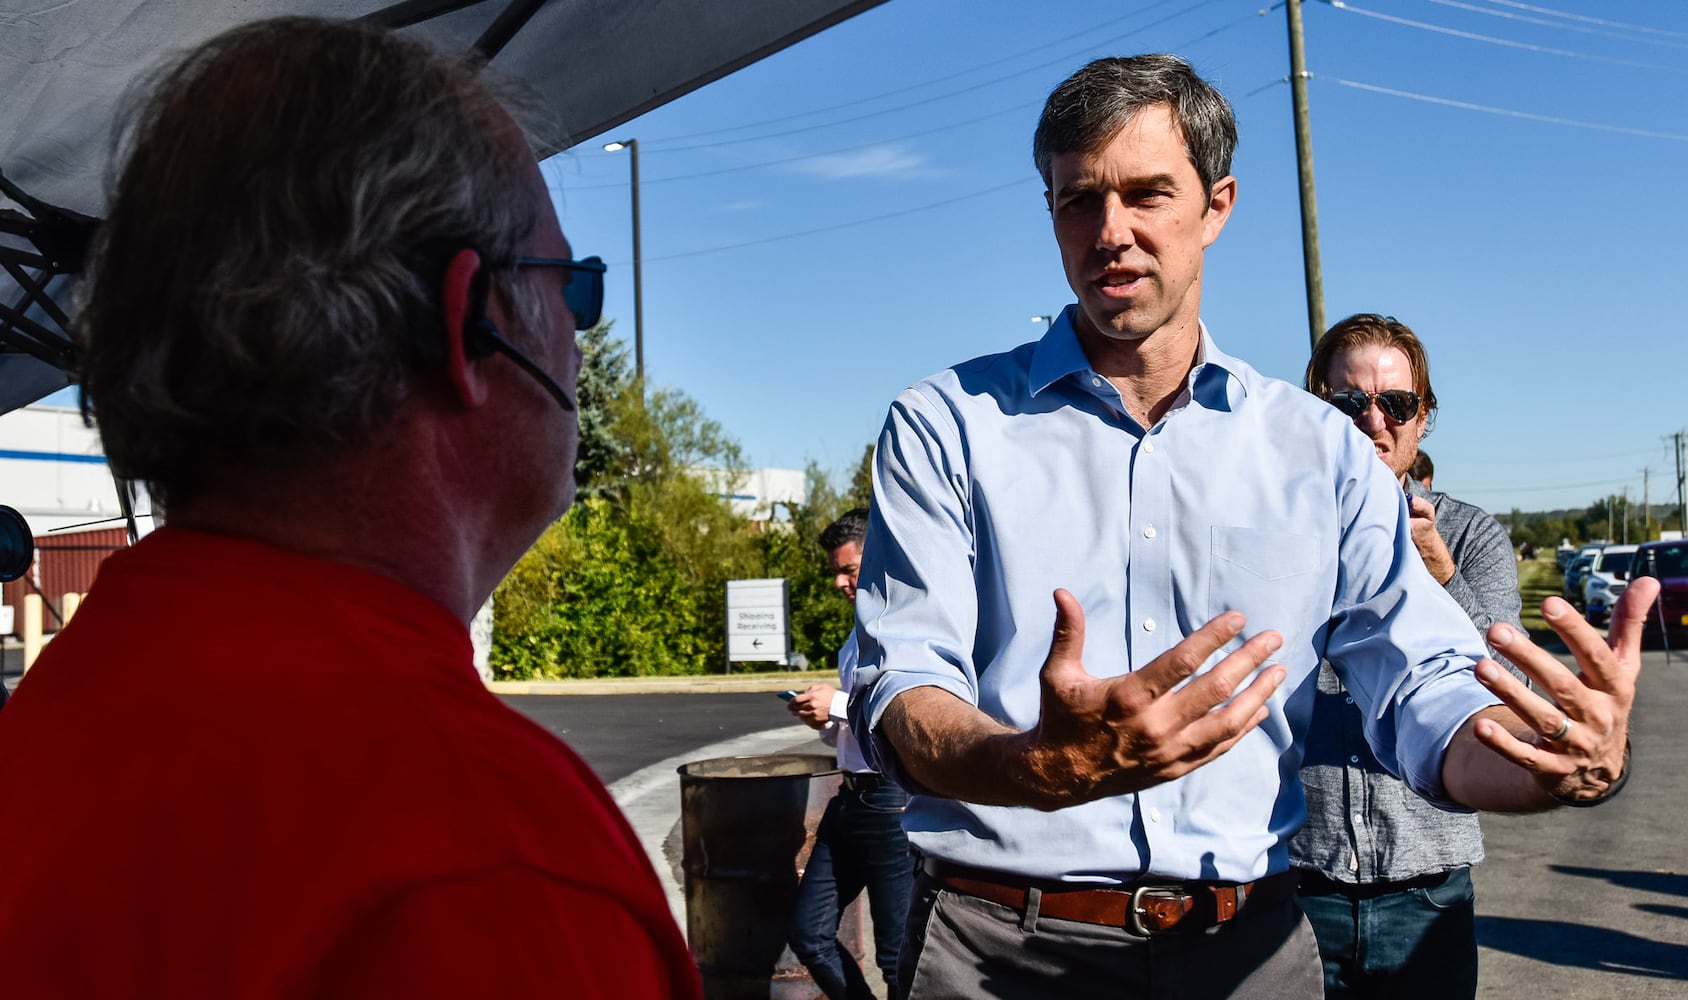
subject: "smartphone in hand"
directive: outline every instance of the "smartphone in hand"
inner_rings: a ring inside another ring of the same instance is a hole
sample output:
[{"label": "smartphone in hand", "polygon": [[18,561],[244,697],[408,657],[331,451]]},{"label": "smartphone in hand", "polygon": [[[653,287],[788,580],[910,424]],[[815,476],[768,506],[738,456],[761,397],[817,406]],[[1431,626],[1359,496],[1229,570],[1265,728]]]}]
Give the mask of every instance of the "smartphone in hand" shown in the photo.
[{"label": "smartphone in hand", "polygon": [[778,693],[778,696],[783,700],[788,702],[795,698],[798,693],[794,690],[787,690]]}]

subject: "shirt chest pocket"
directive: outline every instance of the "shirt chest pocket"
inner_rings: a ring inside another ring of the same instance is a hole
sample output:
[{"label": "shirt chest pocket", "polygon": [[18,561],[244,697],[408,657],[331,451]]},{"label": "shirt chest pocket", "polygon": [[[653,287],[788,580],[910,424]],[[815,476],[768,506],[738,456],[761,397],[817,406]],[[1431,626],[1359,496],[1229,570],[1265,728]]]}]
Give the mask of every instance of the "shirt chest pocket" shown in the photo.
[{"label": "shirt chest pocket", "polygon": [[1248,527],[1212,527],[1208,618],[1236,609],[1246,615],[1245,637],[1269,628],[1281,632],[1287,643],[1309,632],[1329,616],[1330,594],[1318,595],[1317,591],[1321,541],[1314,535]]}]

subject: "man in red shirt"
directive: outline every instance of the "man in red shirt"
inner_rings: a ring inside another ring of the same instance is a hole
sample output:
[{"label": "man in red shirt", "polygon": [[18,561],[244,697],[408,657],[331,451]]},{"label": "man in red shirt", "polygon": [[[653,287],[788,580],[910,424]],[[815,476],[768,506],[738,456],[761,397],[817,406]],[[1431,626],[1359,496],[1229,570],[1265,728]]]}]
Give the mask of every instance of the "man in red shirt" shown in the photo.
[{"label": "man in red shirt", "polygon": [[0,720],[0,789],[8,863],[0,894],[7,997],[535,996],[696,997],[698,979],[647,858],[600,783],[568,748],[499,703],[480,683],[471,661],[468,622],[517,557],[573,500],[577,329],[597,322],[604,265],[574,258],[507,97],[473,68],[399,36],[355,24],[289,18],[245,27],[213,39],[175,64],[129,117],[128,156],[94,254],[81,324],[84,399],[117,474],[149,483],[169,525],[107,562],[75,621],[52,642]]}]

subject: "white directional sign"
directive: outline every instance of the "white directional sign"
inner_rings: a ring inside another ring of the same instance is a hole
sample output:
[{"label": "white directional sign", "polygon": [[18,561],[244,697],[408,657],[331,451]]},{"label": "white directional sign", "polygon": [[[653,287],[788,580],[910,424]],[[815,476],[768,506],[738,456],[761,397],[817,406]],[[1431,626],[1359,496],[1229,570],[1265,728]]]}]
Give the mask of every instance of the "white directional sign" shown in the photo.
[{"label": "white directional sign", "polygon": [[787,583],[783,578],[728,581],[727,586],[726,617],[727,658],[729,663],[755,661],[784,663],[788,661],[789,647],[789,605]]}]

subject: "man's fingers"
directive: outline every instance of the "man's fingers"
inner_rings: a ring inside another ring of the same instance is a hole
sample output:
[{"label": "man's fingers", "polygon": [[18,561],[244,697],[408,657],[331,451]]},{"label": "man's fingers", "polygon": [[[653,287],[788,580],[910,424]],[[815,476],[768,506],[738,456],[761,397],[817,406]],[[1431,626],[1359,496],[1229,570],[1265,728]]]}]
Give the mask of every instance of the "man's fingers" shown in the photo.
[{"label": "man's fingers", "polygon": [[1518,766],[1538,775],[1566,776],[1574,772],[1578,765],[1569,757],[1554,752],[1550,746],[1520,740],[1499,723],[1491,719],[1478,719],[1474,724],[1473,733],[1481,743]]},{"label": "man's fingers", "polygon": [[1282,682],[1287,672],[1281,667],[1263,671],[1244,687],[1244,681],[1282,646],[1282,636],[1275,631],[1267,630],[1253,637],[1203,675],[1178,692],[1169,700],[1183,723],[1195,729],[1202,723],[1215,724],[1222,729],[1243,725],[1266,701]]},{"label": "man's fingers", "polygon": [[1159,698],[1198,670],[1212,654],[1238,635],[1247,621],[1241,613],[1233,611],[1217,616],[1133,675],[1141,692],[1150,700]]},{"label": "man's fingers", "polygon": [[1641,648],[1643,628],[1660,590],[1659,580],[1649,577],[1640,577],[1631,581],[1612,611],[1607,636],[1608,645],[1621,660],[1638,659]]},{"label": "man's fingers", "polygon": [[[1565,735],[1564,740],[1580,739],[1588,734],[1578,730],[1575,724],[1578,720],[1565,709],[1530,689],[1525,683],[1486,656],[1475,666],[1475,674],[1480,682],[1499,698],[1524,723],[1545,739],[1559,732],[1567,718],[1573,722],[1572,730]],[[1514,654],[1508,651],[1509,659]]]},{"label": "man's fingers", "polygon": [[1082,657],[1085,638],[1085,621],[1082,607],[1076,597],[1065,589],[1056,589],[1054,593],[1055,617],[1050,647],[1042,671],[1046,684],[1069,678],[1076,673],[1083,674]]},{"label": "man's fingers", "polygon": [[[1486,636],[1490,645],[1500,652],[1543,690],[1551,694],[1555,700],[1573,696],[1582,683],[1557,657],[1536,645],[1527,634],[1508,624],[1500,623],[1490,627]],[[1561,632],[1569,648],[1575,649],[1571,639]],[[1544,615],[1551,615],[1548,604],[1543,602]],[[1487,684],[1497,695],[1502,693],[1492,684]],[[1593,633],[1592,627],[1582,623],[1584,628]]]},{"label": "man's fingers", "polygon": [[[1543,617],[1560,637],[1576,661],[1581,674],[1574,689],[1561,682],[1560,687],[1548,686],[1548,690],[1564,705],[1566,697],[1573,697],[1577,688],[1588,687],[1619,697],[1626,706],[1632,696],[1639,665],[1641,615],[1645,615],[1645,606],[1637,613],[1637,603],[1621,604],[1614,609],[1610,634],[1619,638],[1617,643],[1608,644],[1608,639],[1581,617],[1568,603],[1557,597],[1550,597],[1542,603]],[[1647,591],[1657,589],[1642,586],[1643,594],[1635,600],[1646,604]],[[1620,602],[1630,598],[1626,590]]]}]

